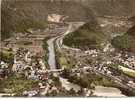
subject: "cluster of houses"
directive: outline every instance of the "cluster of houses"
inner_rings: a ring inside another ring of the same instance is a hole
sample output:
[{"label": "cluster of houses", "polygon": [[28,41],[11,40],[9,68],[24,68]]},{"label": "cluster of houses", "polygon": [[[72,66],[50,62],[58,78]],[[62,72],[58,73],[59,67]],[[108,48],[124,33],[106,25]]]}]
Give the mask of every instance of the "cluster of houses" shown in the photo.
[{"label": "cluster of houses", "polygon": [[116,56],[113,57],[113,60],[116,61],[117,61],[123,64],[129,68],[135,70],[135,55],[134,54],[130,54],[126,53],[127,54],[117,53]]},{"label": "cluster of houses", "polygon": [[54,85],[54,81],[49,77],[52,75],[48,75],[48,79],[47,79],[44,81],[38,83],[38,86],[31,89],[23,92],[22,95],[25,96],[31,97],[36,96],[45,96],[53,91],[57,91],[58,93],[58,87]]},{"label": "cluster of houses", "polygon": [[[47,69],[42,58],[42,55],[38,54],[33,53],[35,52],[30,51],[27,49],[23,48],[19,48],[18,50],[17,48],[14,58],[14,62],[12,67],[12,71],[15,73],[25,74],[23,75],[28,79],[36,80],[40,82],[39,83],[38,86],[36,86],[27,91],[25,91],[21,94],[24,96],[29,96],[29,97],[41,95],[39,96],[47,96],[45,95],[50,94],[54,91],[58,93],[60,92],[62,87],[60,86],[55,85],[56,80],[55,82],[52,77],[54,77],[52,73],[47,71]],[[6,65],[5,63],[3,66]]]},{"label": "cluster of houses", "polygon": [[36,54],[28,50],[23,48],[19,48],[16,52],[15,56],[14,57],[14,63],[12,69],[13,72],[17,72],[20,73],[25,71],[28,72],[24,74],[27,76],[32,78],[36,77],[35,78],[38,76],[34,76],[36,75],[34,74],[40,70],[45,70],[46,68],[46,67],[43,60],[42,59],[42,55],[38,54]]},{"label": "cluster of houses", "polygon": [[[116,67],[120,67],[118,66],[121,65],[126,68],[131,70],[135,70],[135,55],[132,53],[128,53],[120,51],[119,52],[114,49],[109,43],[104,49],[103,51],[97,50],[96,49],[94,50],[81,51],[71,50],[65,49],[65,53],[66,51],[69,55],[70,56],[74,57],[77,61],[78,62],[77,67],[78,65],[78,70],[88,64],[88,66],[95,70],[96,71],[104,75],[109,75],[118,79],[119,80],[126,82],[134,83],[134,79],[131,77],[130,77],[123,73],[123,74],[121,74],[122,72],[119,70],[112,68],[116,66]],[[86,62],[87,59],[85,58],[92,58],[92,62],[94,63],[90,64],[92,63],[85,63],[85,65],[82,63]],[[76,74],[78,75],[82,74],[80,73]],[[85,71],[84,71],[85,73],[87,72]],[[131,84],[130,85],[131,87]]]}]

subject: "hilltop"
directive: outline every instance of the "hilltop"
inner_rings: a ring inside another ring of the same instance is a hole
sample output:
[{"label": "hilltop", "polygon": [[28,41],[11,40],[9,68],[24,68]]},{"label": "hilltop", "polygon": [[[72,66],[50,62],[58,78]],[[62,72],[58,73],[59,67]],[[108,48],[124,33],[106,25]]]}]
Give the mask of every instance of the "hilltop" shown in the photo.
[{"label": "hilltop", "polygon": [[99,27],[97,23],[94,22],[96,22],[95,20],[92,24],[92,22],[87,23],[83,26],[79,28],[79,29],[74,32],[70,33],[65,37],[63,41],[65,45],[81,49],[89,49],[87,48],[92,49],[97,49],[101,48],[101,43],[104,43],[106,39],[105,37],[106,37],[104,33],[102,32],[100,27]]},{"label": "hilltop", "polygon": [[114,47],[118,48],[118,49],[130,52],[135,52],[135,26],[134,26],[130,28],[124,35],[116,37],[112,40],[112,45],[113,43]]}]

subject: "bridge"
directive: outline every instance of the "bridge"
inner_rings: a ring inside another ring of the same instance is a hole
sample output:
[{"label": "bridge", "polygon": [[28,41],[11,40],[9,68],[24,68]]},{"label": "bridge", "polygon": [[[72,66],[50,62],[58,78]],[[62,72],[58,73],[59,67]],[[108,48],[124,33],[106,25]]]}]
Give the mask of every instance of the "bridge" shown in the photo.
[{"label": "bridge", "polygon": [[48,70],[43,70],[39,72],[43,73],[47,73],[45,72],[52,73],[58,73],[63,71],[65,69],[52,69]]}]

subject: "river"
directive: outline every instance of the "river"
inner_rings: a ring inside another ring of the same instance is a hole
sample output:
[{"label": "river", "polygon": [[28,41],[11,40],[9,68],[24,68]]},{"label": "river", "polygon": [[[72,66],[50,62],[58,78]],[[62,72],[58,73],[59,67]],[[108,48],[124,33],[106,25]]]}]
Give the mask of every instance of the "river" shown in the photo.
[{"label": "river", "polygon": [[50,67],[50,69],[53,69],[51,70],[56,69],[56,63],[55,56],[54,45],[54,41],[56,38],[57,37],[53,38],[52,38],[47,41],[49,54],[48,63]]},{"label": "river", "polygon": [[[54,48],[55,50],[54,46],[54,42],[59,36],[58,37],[54,37],[50,39],[47,41],[49,54],[48,63],[50,67],[50,70],[52,70],[56,69],[56,61],[55,56],[55,52]],[[67,90],[69,90],[73,88],[76,92],[80,90],[81,89],[80,86],[69,82],[68,80],[63,78],[59,76],[60,82],[61,82],[63,87]],[[67,34],[68,30],[69,31],[68,29],[65,33]]]}]

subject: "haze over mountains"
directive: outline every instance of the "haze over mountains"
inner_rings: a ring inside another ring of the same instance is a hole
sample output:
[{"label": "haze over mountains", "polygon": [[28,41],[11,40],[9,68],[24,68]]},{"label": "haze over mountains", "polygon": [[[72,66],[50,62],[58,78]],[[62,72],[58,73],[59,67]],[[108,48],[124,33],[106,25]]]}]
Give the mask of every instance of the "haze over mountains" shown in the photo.
[{"label": "haze over mountains", "polygon": [[46,28],[47,24],[47,16],[50,14],[57,14],[67,16],[69,17],[65,20],[68,21],[79,21],[88,22],[90,27],[91,27],[95,30],[95,34],[96,34],[96,30],[97,32],[100,31],[95,28],[99,26],[98,25],[97,17],[102,16],[107,16],[116,18],[119,17],[129,18],[134,16],[135,14],[135,1],[133,0],[37,0],[39,1],[33,0],[2,0],[2,29],[1,31],[2,35],[2,39],[8,38],[9,37],[13,35],[13,33],[22,32],[27,32],[27,29],[31,28],[40,29]]}]

